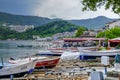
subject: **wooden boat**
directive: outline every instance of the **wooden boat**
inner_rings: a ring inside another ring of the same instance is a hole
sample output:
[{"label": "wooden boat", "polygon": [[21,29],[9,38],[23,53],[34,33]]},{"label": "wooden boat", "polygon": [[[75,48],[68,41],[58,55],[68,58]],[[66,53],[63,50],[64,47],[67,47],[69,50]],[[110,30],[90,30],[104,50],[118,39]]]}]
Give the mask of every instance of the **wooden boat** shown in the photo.
[{"label": "wooden boat", "polygon": [[63,51],[56,50],[52,50],[50,51],[38,51],[40,52],[36,55],[48,56],[61,56],[63,52]]},{"label": "wooden boat", "polygon": [[69,48],[67,49],[63,48],[51,48],[46,51],[38,51],[40,52],[36,55],[49,56],[61,56],[65,51],[78,52],[80,51],[76,48]]},{"label": "wooden boat", "polygon": [[80,51],[80,59],[82,60],[95,59],[97,58],[95,57],[107,56],[111,57],[115,57],[116,54],[120,53],[120,49],[116,49],[112,50],[113,49],[109,50],[99,50],[99,51],[95,49],[97,48],[87,48],[89,49],[84,49]]},{"label": "wooden boat", "polygon": [[97,51],[95,50],[85,49],[81,51],[82,53],[86,55],[97,56],[114,56],[118,53],[120,53],[120,49],[110,50],[103,50]]},{"label": "wooden boat", "polygon": [[60,57],[56,57],[52,58],[48,58],[41,60],[40,60],[36,63],[35,68],[39,68],[40,69],[44,68],[48,69],[53,68],[57,65],[60,59]]},{"label": "wooden boat", "polygon": [[45,68],[49,69],[47,68],[52,68],[56,66],[60,59],[60,57],[45,57],[41,56],[43,57],[40,56],[38,57],[32,57],[26,58],[15,60],[9,60],[9,63],[15,64],[21,62],[28,62],[33,60],[38,59],[35,65],[35,68],[39,69],[38,68],[40,69]]},{"label": "wooden boat", "polygon": [[35,66],[37,60],[31,60],[33,61],[25,62],[19,63],[21,62],[14,64],[9,64],[1,66],[0,71],[0,78],[10,78],[11,76],[11,75],[15,77],[21,77],[28,73],[32,72],[34,70],[34,66]]},{"label": "wooden boat", "polygon": [[59,53],[60,54],[61,52],[61,54],[67,49],[63,48],[50,48],[46,50],[50,51],[55,54],[56,52],[56,54]]}]

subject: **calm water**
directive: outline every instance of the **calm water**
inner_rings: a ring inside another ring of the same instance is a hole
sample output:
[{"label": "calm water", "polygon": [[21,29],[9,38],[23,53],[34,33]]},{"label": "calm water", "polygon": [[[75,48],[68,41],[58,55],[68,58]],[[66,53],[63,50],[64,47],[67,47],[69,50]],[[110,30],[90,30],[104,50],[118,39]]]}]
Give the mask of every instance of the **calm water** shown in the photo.
[{"label": "calm water", "polygon": [[[4,61],[6,62],[8,58],[12,57],[18,59],[16,58],[23,57],[33,55],[37,53],[38,53],[38,51],[43,49],[43,47],[38,46],[42,43],[41,42],[31,41],[17,41],[7,40],[9,41],[5,40],[7,41],[0,41],[0,57],[3,57]],[[32,47],[19,47],[17,46],[22,46],[20,45],[32,45]]]}]

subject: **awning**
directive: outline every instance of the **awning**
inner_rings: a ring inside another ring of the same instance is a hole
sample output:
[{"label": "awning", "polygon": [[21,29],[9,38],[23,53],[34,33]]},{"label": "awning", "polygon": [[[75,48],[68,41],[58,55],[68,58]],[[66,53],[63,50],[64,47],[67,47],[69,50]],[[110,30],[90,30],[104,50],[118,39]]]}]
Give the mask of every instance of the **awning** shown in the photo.
[{"label": "awning", "polygon": [[104,41],[106,39],[104,38],[63,38],[64,42],[75,42],[86,41],[90,41],[88,40],[95,41]]},{"label": "awning", "polygon": [[115,39],[110,39],[109,42],[112,43],[120,43],[120,38],[113,38]]}]

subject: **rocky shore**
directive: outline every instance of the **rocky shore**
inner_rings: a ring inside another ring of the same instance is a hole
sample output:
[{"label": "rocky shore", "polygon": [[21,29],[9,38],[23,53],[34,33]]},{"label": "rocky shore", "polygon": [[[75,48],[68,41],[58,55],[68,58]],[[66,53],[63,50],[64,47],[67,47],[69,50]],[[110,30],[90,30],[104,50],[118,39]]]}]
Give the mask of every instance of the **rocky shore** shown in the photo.
[{"label": "rocky shore", "polygon": [[[98,60],[94,60],[93,62],[93,60],[85,61],[76,60],[68,61],[63,61],[61,60],[55,68],[51,69],[38,69],[34,70],[34,72],[25,76],[21,78],[15,78],[12,80],[90,80],[90,72],[95,70],[98,71],[103,71],[104,73],[104,66],[102,65],[101,64],[99,60],[98,58]],[[119,80],[119,77],[111,77],[106,75],[105,78],[105,80]],[[106,66],[108,67],[108,70],[110,70],[112,66],[108,65],[110,66]]]}]

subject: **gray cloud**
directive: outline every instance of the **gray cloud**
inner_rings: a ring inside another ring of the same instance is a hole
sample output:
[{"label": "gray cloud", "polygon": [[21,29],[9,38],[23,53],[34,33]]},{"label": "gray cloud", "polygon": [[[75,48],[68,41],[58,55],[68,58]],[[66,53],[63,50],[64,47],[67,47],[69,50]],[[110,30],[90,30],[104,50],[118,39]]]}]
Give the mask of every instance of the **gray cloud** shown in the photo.
[{"label": "gray cloud", "polygon": [[7,13],[11,12],[9,13],[22,14],[29,15],[33,15],[34,12],[33,11],[36,7],[37,6],[39,5],[39,7],[42,6],[42,5],[45,0],[0,0],[0,11],[5,12],[9,12]]},{"label": "gray cloud", "polygon": [[113,18],[118,17],[120,17],[109,10],[105,11],[104,8],[101,9],[95,12],[83,12],[81,11],[82,7],[82,5],[80,3],[81,0],[0,0],[0,11],[5,12],[17,14],[26,15],[30,15],[39,16],[52,18],[56,18],[59,17],[57,18],[72,19],[81,19],[92,18],[97,16],[101,16],[101,15]]}]

